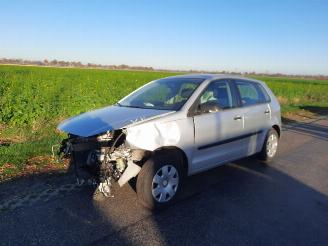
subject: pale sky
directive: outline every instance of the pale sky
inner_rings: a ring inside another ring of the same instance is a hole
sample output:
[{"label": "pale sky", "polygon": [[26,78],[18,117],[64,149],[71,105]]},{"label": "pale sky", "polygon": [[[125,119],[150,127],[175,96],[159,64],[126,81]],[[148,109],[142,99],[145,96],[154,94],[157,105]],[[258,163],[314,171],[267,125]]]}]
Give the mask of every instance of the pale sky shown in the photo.
[{"label": "pale sky", "polygon": [[200,1],[150,0],[90,1],[32,0],[28,1],[4,0],[0,4],[0,57],[42,60],[44,59],[89,62],[102,64],[151,66],[155,68],[172,69],[226,70],[240,72],[251,71],[272,73],[277,72],[292,74],[328,74],[328,0],[276,0],[270,1],[262,0]]}]

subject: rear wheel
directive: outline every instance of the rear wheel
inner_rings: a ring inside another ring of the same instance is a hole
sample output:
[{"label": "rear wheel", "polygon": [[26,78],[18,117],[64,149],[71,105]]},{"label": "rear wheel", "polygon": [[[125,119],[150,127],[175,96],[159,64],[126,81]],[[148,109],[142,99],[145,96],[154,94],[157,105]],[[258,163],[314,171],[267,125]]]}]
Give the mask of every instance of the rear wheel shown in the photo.
[{"label": "rear wheel", "polygon": [[143,166],[138,176],[137,181],[137,193],[139,202],[143,205],[150,209],[160,209],[165,207],[175,201],[180,190],[183,177],[182,167],[180,155],[174,151],[169,151],[167,152],[158,154],[148,160]]},{"label": "rear wheel", "polygon": [[268,133],[265,140],[263,147],[260,153],[260,159],[265,162],[268,163],[272,161],[276,155],[278,148],[279,138],[278,134],[276,130],[272,128]]}]

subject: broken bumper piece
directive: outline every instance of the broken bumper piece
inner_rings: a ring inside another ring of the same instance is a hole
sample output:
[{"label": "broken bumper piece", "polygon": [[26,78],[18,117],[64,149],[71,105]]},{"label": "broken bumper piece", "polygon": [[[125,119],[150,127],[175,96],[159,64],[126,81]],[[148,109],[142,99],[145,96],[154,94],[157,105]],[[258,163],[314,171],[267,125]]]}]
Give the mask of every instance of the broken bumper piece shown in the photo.
[{"label": "broken bumper piece", "polygon": [[120,131],[110,132],[97,136],[87,137],[81,137],[73,135],[69,135],[69,138],[63,140],[58,152],[56,153],[60,156],[63,156],[70,159],[71,166],[73,167],[79,184],[85,184],[98,185],[97,190],[107,197],[113,197],[112,190],[113,182],[118,182],[120,188],[132,178],[137,176],[141,169],[141,162],[147,154],[146,151],[138,150],[132,150],[125,145],[125,135],[121,129]]}]

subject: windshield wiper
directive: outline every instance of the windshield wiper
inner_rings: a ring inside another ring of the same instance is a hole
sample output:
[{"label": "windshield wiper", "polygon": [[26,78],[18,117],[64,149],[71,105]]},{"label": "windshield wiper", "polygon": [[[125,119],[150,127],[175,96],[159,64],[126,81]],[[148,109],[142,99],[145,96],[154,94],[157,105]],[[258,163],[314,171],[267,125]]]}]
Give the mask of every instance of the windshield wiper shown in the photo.
[{"label": "windshield wiper", "polygon": [[131,105],[121,105],[124,107],[137,108],[143,109],[147,109],[147,108],[139,106]]},{"label": "windshield wiper", "polygon": [[126,105],[120,104],[118,101],[115,105],[122,107],[138,108],[143,109],[147,109],[144,107],[132,105]]}]

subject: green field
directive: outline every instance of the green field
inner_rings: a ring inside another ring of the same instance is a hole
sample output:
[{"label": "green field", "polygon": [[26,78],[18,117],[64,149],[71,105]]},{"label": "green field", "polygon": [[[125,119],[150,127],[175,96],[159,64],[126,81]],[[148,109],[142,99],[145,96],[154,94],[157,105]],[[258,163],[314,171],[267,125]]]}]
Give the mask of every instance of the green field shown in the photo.
[{"label": "green field", "polygon": [[[63,136],[56,133],[55,128],[60,121],[70,116],[117,102],[120,98],[147,82],[157,78],[174,75],[174,73],[135,71],[121,71],[88,69],[66,68],[29,67],[19,66],[0,66],[0,176],[0,180],[9,175],[20,173],[31,162],[31,158],[35,157],[50,156],[52,145],[60,141]],[[279,77],[255,77],[266,82],[280,100],[284,114],[289,111],[296,112],[301,109],[307,109],[311,107],[328,108],[328,81],[320,80],[298,79]],[[47,164],[40,161],[41,165]]]}]

